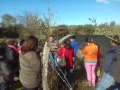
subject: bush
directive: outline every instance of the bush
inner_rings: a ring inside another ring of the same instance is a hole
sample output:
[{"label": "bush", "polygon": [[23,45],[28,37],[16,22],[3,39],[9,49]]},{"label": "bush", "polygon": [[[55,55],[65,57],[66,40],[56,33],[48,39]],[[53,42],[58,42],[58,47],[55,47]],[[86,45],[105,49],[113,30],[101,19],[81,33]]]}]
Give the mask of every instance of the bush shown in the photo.
[{"label": "bush", "polygon": [[6,38],[2,38],[4,39],[0,39],[0,46],[6,46]]}]

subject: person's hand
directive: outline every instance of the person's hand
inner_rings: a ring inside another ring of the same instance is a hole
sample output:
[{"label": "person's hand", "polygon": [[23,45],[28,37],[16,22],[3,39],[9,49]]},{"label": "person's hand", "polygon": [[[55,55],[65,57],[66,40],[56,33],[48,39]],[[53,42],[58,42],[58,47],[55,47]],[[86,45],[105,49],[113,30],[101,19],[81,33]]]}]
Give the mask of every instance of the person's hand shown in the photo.
[{"label": "person's hand", "polygon": [[43,52],[38,53],[41,55],[43,55]]}]

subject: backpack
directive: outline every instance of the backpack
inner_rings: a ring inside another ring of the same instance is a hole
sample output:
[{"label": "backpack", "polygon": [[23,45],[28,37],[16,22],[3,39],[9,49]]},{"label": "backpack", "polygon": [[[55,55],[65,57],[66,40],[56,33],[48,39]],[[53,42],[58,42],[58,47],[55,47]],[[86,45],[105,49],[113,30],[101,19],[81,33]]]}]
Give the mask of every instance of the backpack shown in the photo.
[{"label": "backpack", "polygon": [[120,83],[120,52],[117,52],[117,58],[116,65],[114,69],[114,73],[113,77],[116,82],[119,83]]}]

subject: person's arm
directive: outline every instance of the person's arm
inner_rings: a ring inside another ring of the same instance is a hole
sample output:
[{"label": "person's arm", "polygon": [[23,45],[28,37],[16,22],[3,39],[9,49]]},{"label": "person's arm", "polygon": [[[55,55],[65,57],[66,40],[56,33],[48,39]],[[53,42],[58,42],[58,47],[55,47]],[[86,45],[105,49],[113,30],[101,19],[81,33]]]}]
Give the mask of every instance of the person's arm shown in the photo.
[{"label": "person's arm", "polygon": [[6,75],[9,76],[11,72],[11,71],[7,62],[5,61],[3,61],[1,65],[1,68]]},{"label": "person's arm", "polygon": [[13,60],[14,56],[14,52],[10,47],[7,51],[6,56],[7,54],[7,58],[9,61]]},{"label": "person's arm", "polygon": [[31,61],[31,65],[33,66],[33,70],[38,71],[42,70],[41,69],[41,65],[40,60],[37,54],[35,53],[34,52],[33,57],[34,58],[30,59],[35,61]]},{"label": "person's arm", "polygon": [[104,59],[103,64],[103,69],[106,73],[109,72],[111,67],[114,60],[114,54],[112,53],[107,53]]},{"label": "person's arm", "polygon": [[65,47],[63,47],[59,49],[57,53],[57,55],[61,57],[63,54],[63,48]]},{"label": "person's arm", "polygon": [[87,47],[84,47],[82,50],[82,54],[85,54],[87,49]]}]

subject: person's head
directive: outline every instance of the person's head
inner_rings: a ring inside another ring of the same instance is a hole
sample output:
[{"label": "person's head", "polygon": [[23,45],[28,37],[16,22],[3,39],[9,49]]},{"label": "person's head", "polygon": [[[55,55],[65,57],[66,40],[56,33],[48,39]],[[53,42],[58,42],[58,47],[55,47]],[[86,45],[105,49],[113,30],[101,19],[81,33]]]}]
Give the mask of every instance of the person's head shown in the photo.
[{"label": "person's head", "polygon": [[34,36],[29,36],[24,42],[22,46],[21,53],[24,54],[25,54],[31,51],[36,51],[38,47],[38,39]]},{"label": "person's head", "polygon": [[70,39],[65,39],[64,42],[64,47],[70,49],[72,48],[71,44]]},{"label": "person's head", "polygon": [[13,40],[9,40],[7,43],[7,45],[15,46],[16,44],[16,40],[12,39]]},{"label": "person's head", "polygon": [[87,39],[86,37],[86,41],[87,45],[91,43],[94,43],[94,40],[92,38],[88,37]]},{"label": "person's head", "polygon": [[15,40],[15,47],[18,47],[18,42],[19,41]]},{"label": "person's head", "polygon": [[6,50],[4,47],[0,47],[0,55],[3,56],[5,54]]},{"label": "person's head", "polygon": [[115,46],[120,44],[119,39],[119,38],[120,37],[116,36],[111,37],[114,38],[110,40],[110,44],[111,46]]},{"label": "person's head", "polygon": [[22,46],[25,40],[23,39],[22,39],[19,44],[21,46]]},{"label": "person's head", "polygon": [[72,36],[70,36],[70,41],[73,42],[76,38],[76,36],[74,35]]},{"label": "person's head", "polygon": [[49,41],[52,42],[54,41],[54,39],[53,35],[50,35],[49,37]]}]

